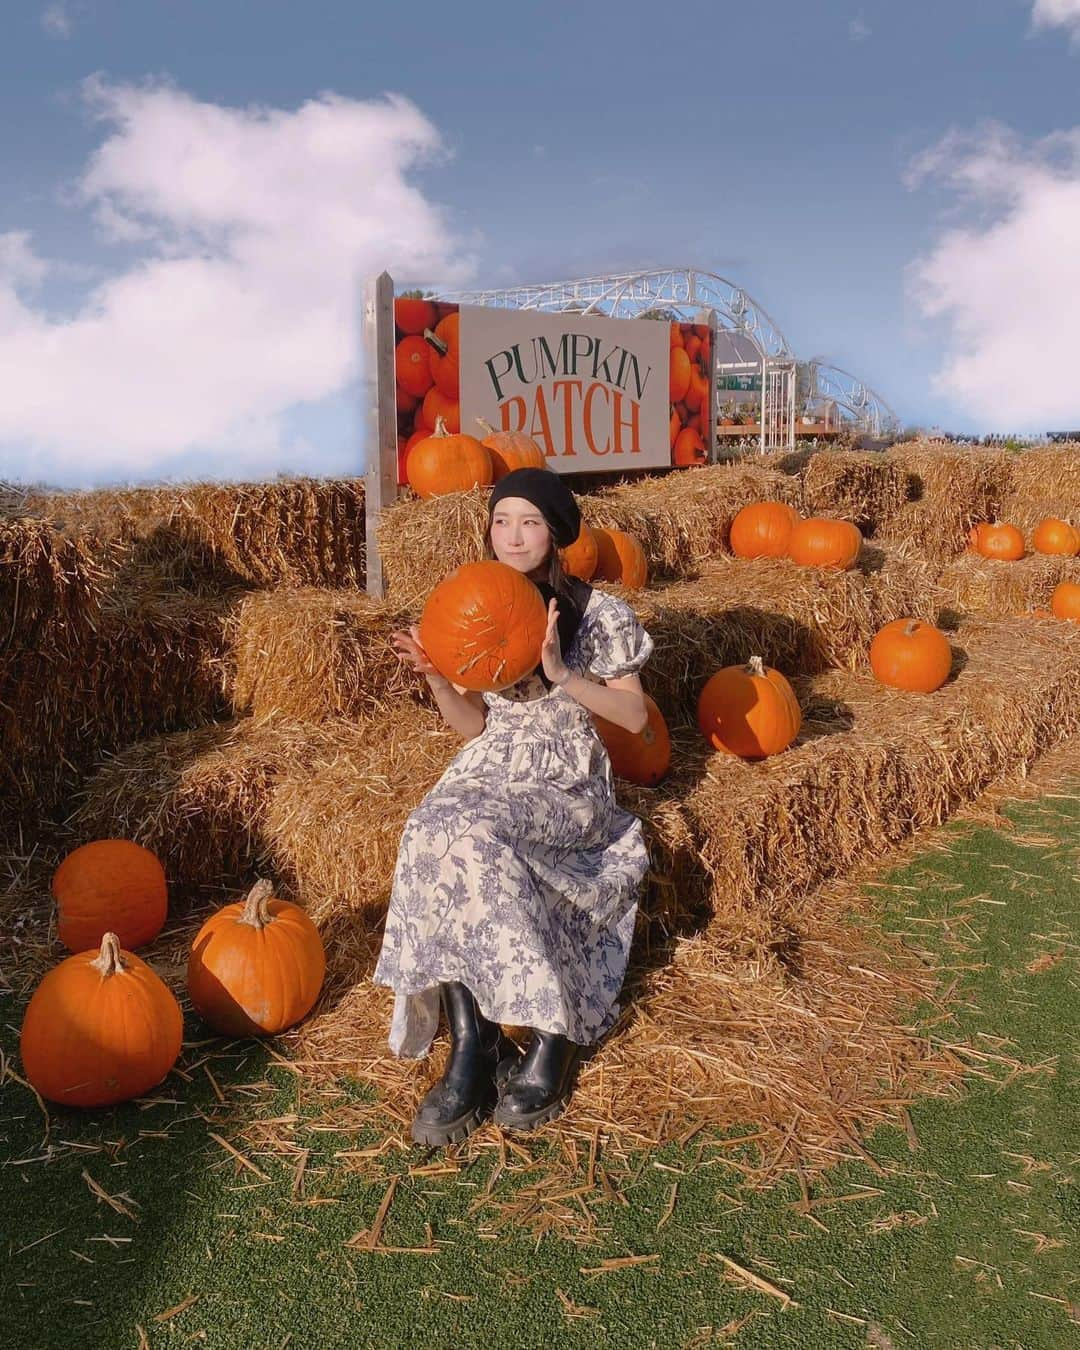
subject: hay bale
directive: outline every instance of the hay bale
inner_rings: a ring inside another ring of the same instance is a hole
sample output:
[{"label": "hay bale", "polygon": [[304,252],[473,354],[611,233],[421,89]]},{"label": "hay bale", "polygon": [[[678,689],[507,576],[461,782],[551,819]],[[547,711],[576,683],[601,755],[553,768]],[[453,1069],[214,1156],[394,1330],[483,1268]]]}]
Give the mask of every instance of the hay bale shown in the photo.
[{"label": "hay bale", "polygon": [[226,637],[227,655],[221,677],[236,712],[251,712],[260,719],[274,714],[298,721],[375,718],[389,703],[417,703],[421,696],[422,682],[402,665],[389,641],[393,631],[409,624],[408,616],[363,594],[337,590],[281,588],[249,594],[234,608]]},{"label": "hay bale", "polygon": [[908,551],[939,561],[948,561],[966,548],[968,533],[973,524],[997,518],[1011,486],[1015,456],[1004,450],[955,447],[912,441],[889,450],[884,458],[909,476],[908,501],[879,523],[875,537]]},{"label": "hay bale", "polygon": [[868,675],[834,671],[797,683],[804,710],[804,731],[792,751],[755,765],[719,755],[704,759],[699,782],[686,801],[713,884],[714,930],[723,941],[733,932],[763,942],[824,879],[845,875],[859,861],[881,855],[917,831],[938,823],[1008,770],[1031,763],[1042,750],[1080,730],[1080,633],[1072,625],[1014,620],[965,622],[954,640],[961,668],[956,678],[931,697],[886,690]]},{"label": "hay bale", "polygon": [[1080,581],[1080,559],[1049,556],[1035,554],[1011,563],[968,553],[949,564],[939,574],[943,606],[961,613],[977,612],[988,617],[1005,617],[1018,615],[1034,608],[1047,608],[1054,588],[1063,580]]},{"label": "hay bale", "polygon": [[403,612],[419,613],[428,594],[443,577],[463,564],[483,558],[488,509],[488,489],[476,488],[467,492],[447,494],[426,500],[403,498],[382,512],[377,528],[379,554],[382,561],[389,602]]},{"label": "hay bale", "polygon": [[105,568],[85,543],[63,537],[46,521],[22,517],[0,521],[0,612],[3,616],[4,647],[15,646],[23,651],[45,635],[40,629],[43,623],[74,628],[81,633],[92,627],[99,605]]},{"label": "hay bale", "polygon": [[716,560],[703,567],[697,579],[626,596],[654,641],[654,652],[643,674],[646,686],[668,716],[678,720],[694,717],[698,692],[709,676],[722,666],[746,662],[753,654],[787,674],[820,671],[836,666],[853,670],[866,666],[868,644],[882,624],[902,616],[934,621],[941,606],[933,571],[928,564],[865,548],[858,568],[847,572],[799,567],[788,559]]},{"label": "hay bale", "polygon": [[803,504],[806,515],[845,519],[855,524],[865,533],[872,533],[879,524],[895,515],[908,499],[909,479],[907,471],[894,461],[879,453],[821,450],[810,458],[802,478]]},{"label": "hay bale", "polygon": [[1061,519],[1080,529],[1080,496],[1071,499],[1042,497],[1032,497],[1013,491],[1006,498],[1001,507],[1001,519],[1018,527],[1030,545],[1031,537],[1038,525],[1047,518]]},{"label": "hay bale", "polygon": [[1011,483],[1011,496],[1022,501],[1048,498],[1069,504],[1073,512],[1080,510],[1080,442],[1067,442],[1027,449],[1014,456]]}]

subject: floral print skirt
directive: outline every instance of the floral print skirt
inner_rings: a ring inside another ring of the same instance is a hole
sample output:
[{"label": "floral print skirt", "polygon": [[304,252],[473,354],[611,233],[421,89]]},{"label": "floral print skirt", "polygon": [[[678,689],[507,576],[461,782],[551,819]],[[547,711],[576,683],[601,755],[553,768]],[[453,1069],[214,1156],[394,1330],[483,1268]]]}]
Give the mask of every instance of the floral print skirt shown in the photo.
[{"label": "floral print skirt", "polygon": [[639,892],[649,862],[640,820],[616,805],[608,756],[585,710],[555,688],[542,698],[522,703],[490,696],[485,730],[458,753],[439,782],[410,815],[401,842],[375,981],[397,992],[389,1043],[395,1054],[416,1057],[427,1053],[439,1021],[438,984],[458,980],[471,990],[485,1016],[496,1022],[560,1033],[583,1046],[593,1043],[614,1023],[633,933]]}]

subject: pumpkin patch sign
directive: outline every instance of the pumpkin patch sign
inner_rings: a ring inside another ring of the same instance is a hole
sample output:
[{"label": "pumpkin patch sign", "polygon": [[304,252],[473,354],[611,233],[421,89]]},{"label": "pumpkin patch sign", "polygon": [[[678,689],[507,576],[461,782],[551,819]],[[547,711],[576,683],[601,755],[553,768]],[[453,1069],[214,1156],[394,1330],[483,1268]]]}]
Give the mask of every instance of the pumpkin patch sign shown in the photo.
[{"label": "pumpkin patch sign", "polygon": [[524,432],[542,447],[550,467],[560,472],[616,471],[662,466],[671,463],[669,439],[669,325],[659,322],[469,306],[460,307],[459,350],[460,401],[464,425],[479,417],[503,431]]}]

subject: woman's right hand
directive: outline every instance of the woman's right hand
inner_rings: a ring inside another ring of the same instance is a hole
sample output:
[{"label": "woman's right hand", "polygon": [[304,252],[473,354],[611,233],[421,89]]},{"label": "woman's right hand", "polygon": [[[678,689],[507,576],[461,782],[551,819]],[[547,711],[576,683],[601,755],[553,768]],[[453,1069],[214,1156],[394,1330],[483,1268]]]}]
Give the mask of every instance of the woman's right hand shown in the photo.
[{"label": "woman's right hand", "polygon": [[399,660],[409,665],[413,671],[424,675],[432,682],[438,682],[444,679],[431,662],[420,641],[419,630],[416,624],[410,626],[408,632],[400,631],[392,634],[391,640]]}]

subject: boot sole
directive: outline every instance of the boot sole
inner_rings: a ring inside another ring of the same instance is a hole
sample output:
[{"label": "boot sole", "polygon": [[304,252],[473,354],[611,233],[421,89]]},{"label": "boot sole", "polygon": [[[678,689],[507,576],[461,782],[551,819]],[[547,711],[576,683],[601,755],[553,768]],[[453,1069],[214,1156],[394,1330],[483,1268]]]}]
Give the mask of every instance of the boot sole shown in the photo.
[{"label": "boot sole", "polygon": [[497,1105],[493,1115],[493,1122],[503,1129],[518,1133],[529,1133],[561,1116],[569,1103],[571,1093],[567,1094],[544,1107],[530,1113],[502,1113]]},{"label": "boot sole", "polygon": [[444,1123],[431,1123],[414,1120],[411,1127],[411,1137],[415,1143],[431,1148],[443,1147],[462,1142],[481,1126],[489,1113],[490,1106],[473,1107],[473,1109],[452,1121]]}]

